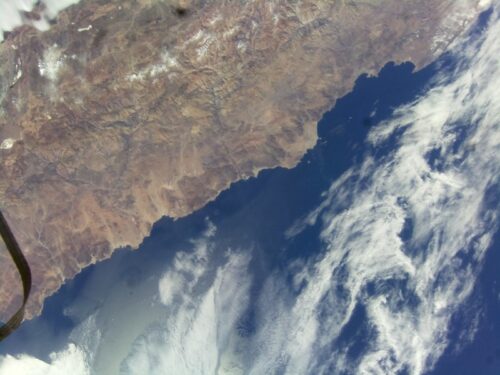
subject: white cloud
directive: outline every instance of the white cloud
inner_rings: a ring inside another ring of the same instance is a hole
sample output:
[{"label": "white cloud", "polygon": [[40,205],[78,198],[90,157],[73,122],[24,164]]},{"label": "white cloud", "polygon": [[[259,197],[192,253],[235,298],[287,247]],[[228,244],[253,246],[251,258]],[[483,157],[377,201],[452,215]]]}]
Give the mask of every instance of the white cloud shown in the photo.
[{"label": "white cloud", "polygon": [[42,2],[46,4],[47,10],[47,15],[49,18],[53,18],[57,16],[58,12],[70,6],[79,2],[81,0],[46,0]]},{"label": "white cloud", "polygon": [[21,16],[21,11],[30,11],[32,8],[35,2],[34,0],[0,0],[0,41],[3,40],[3,31],[10,31],[19,26],[23,24],[23,20]]},{"label": "white cloud", "polygon": [[209,221],[207,221],[208,227],[200,238],[195,239],[190,241],[194,246],[192,252],[180,252],[176,254],[172,265],[160,280],[159,285],[159,292],[162,303],[168,306],[173,302],[175,297],[181,298],[190,295],[195,287],[198,283],[201,276],[207,271],[209,258],[213,249],[211,241],[215,234],[217,228]]},{"label": "white cloud", "polygon": [[[369,348],[350,371],[359,374],[395,374],[404,369],[413,374],[420,374],[431,368],[447,346],[448,324],[452,315],[465,300],[473,288],[478,268],[471,263],[462,264],[461,257],[466,253],[475,260],[481,260],[497,227],[498,207],[486,207],[484,201],[489,188],[498,187],[500,171],[500,100],[495,93],[500,83],[499,45],[496,39],[500,32],[500,24],[495,14],[484,38],[454,51],[460,63],[453,73],[438,77],[435,86],[414,102],[398,109],[393,117],[372,131],[368,139],[376,149],[388,142],[396,142],[397,148],[381,160],[370,157],[360,166],[349,171],[331,187],[323,204],[301,223],[297,223],[288,233],[291,237],[320,216],[324,226],[322,235],[327,251],[323,258],[313,266],[305,289],[298,298],[291,313],[281,317],[293,321],[292,327],[301,327],[315,333],[313,340],[296,340],[297,335],[287,332],[283,341],[285,347],[302,346],[299,352],[330,350],[332,342],[351,317],[357,304],[365,306],[370,326],[376,331],[376,338],[371,338]],[[309,372],[321,373],[329,363],[308,360],[301,366]],[[338,353],[329,355],[333,362],[342,363],[346,354],[339,348]],[[387,283],[396,280],[406,283],[404,288],[387,287]],[[412,229],[408,239],[401,237],[407,223],[411,223]],[[429,153],[439,151],[435,166],[429,160]],[[294,359],[291,354],[286,367],[292,373]],[[328,315],[321,320],[317,316],[327,305]],[[374,290],[373,294],[366,293],[366,287],[371,284]],[[407,303],[408,295],[414,296],[414,304]],[[298,351],[286,349],[287,355]],[[331,292],[340,289],[342,293]]]},{"label": "white cloud", "polygon": [[100,343],[100,332],[97,328],[96,323],[96,314],[90,316],[74,329],[69,338],[70,342],[65,349],[58,352],[54,352],[49,355],[49,361],[46,362],[29,355],[11,356],[13,355],[0,356],[0,375],[24,374],[28,375],[90,375],[95,373],[92,370],[93,361]]},{"label": "white cloud", "polygon": [[86,361],[84,352],[74,344],[69,344],[66,350],[56,353],[50,354],[50,362],[45,362],[31,356],[26,355],[22,355],[15,357],[9,355],[4,357],[0,358],[0,375],[24,374],[37,375],[90,375],[91,371]]},{"label": "white cloud", "polygon": [[481,9],[487,9],[491,7],[492,5],[492,0],[480,0],[479,3],[480,10]]},{"label": "white cloud", "polygon": [[49,28],[48,20],[56,17],[59,11],[79,2],[79,0],[46,0],[42,2],[46,7],[41,20],[35,21],[27,19],[22,16],[22,12],[28,12],[32,10],[37,1],[35,0],[0,0],[0,43],[3,39],[3,31],[10,31],[24,24],[29,24],[43,31]]},{"label": "white cloud", "polygon": [[[209,246],[206,236],[196,242],[195,252],[177,254],[173,267],[164,276],[160,282],[160,291],[163,301],[169,305],[169,317],[160,327],[138,339],[134,346],[130,355],[122,365],[122,372],[126,374],[211,374],[218,373],[223,374],[238,373],[241,366],[234,351],[236,324],[248,304],[250,280],[247,270],[250,255],[231,251],[226,254],[227,260],[224,265],[216,269],[215,274],[211,281],[204,280],[214,266],[205,261],[206,250]],[[172,296],[172,289],[183,292],[177,295],[178,301]],[[175,279],[175,288],[164,287]]]}]

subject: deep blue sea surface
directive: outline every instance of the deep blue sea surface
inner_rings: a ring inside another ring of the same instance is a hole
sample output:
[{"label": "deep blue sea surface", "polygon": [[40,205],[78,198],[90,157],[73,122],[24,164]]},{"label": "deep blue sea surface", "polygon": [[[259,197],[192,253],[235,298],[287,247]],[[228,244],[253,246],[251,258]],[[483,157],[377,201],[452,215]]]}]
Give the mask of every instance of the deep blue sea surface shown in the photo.
[{"label": "deep blue sea surface", "polygon": [[[78,314],[68,314],[67,307],[77,300],[84,300],[89,312],[106,304],[106,291],[118,282],[132,286],[149,277],[160,273],[171,261],[175,252],[188,246],[190,239],[199,235],[206,227],[207,217],[217,228],[217,243],[224,247],[253,249],[251,269],[257,280],[252,287],[256,295],[261,286],[258,281],[274,270],[287,267],[293,260],[307,258],[319,251],[319,224],[307,228],[298,236],[287,240],[285,233],[297,219],[303,217],[320,204],[323,192],[345,171],[363,158],[366,151],[365,138],[370,128],[390,116],[394,108],[413,99],[424,89],[438,68],[442,69],[447,63],[446,56],[434,64],[414,74],[412,64],[395,65],[389,63],[377,77],[360,76],[352,93],[339,100],[333,109],[324,115],[318,125],[319,140],[315,148],[308,152],[297,167],[289,170],[278,168],[261,172],[258,177],[236,183],[204,208],[185,218],[176,220],[165,218],[157,223],[138,251],[122,250],[116,252],[111,259],[87,268],[73,280],[69,281],[53,296],[47,299],[42,316],[32,321],[24,323],[22,328],[0,345],[0,353],[28,353],[47,360],[49,352],[61,349],[66,343],[69,332],[79,323]],[[449,335],[453,344],[445,353],[432,374],[500,375],[500,274],[497,269],[500,262],[500,236],[497,237],[492,250],[488,253],[477,285],[468,305],[458,312]],[[475,337],[459,351],[461,327],[468,324],[478,309],[467,308],[475,304],[482,304]],[[338,345],[353,335],[370,334],[363,331],[364,312],[360,306],[339,338]],[[109,268],[109,275],[119,275],[119,281],[100,277],[99,296],[88,293],[88,284],[95,273],[105,274]],[[253,328],[251,308],[246,315],[245,328],[250,334]],[[360,341],[350,349],[354,356],[365,348],[366,342]]]},{"label": "deep blue sea surface", "polygon": [[[484,260],[484,267],[480,275],[474,291],[466,305],[458,312],[452,323],[449,337],[452,344],[444,354],[434,370],[429,374],[436,375],[500,375],[500,274],[499,270],[500,260],[500,233],[497,233],[496,237]],[[474,339],[464,345],[461,335],[463,328],[473,324],[473,319],[477,319],[478,324]],[[458,346],[462,350],[456,350]]]}]

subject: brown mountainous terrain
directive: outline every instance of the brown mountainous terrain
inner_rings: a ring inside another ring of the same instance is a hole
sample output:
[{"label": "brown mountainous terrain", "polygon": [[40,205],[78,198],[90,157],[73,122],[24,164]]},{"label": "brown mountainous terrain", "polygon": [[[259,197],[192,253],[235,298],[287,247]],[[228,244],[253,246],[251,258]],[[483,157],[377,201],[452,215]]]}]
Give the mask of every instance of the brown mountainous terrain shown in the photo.
[{"label": "brown mountainous terrain", "polygon": [[[233,182],[254,176],[262,169],[278,166],[293,167],[316,142],[316,124],[324,112],[333,106],[336,100],[350,91],[360,73],[376,74],[386,63],[411,61],[419,68],[432,61],[477,18],[480,0],[259,0],[237,1],[84,0],[60,13],[56,23],[45,33],[26,26],[13,31],[0,46],[0,207],[11,224],[31,266],[34,278],[33,291],[27,310],[28,318],[39,314],[45,298],[88,265],[109,257],[116,248],[129,246],[135,249],[149,232],[153,223],[163,216],[182,217],[205,205]],[[4,318],[21,300],[21,286],[12,263],[3,250],[0,262],[0,304]]]}]

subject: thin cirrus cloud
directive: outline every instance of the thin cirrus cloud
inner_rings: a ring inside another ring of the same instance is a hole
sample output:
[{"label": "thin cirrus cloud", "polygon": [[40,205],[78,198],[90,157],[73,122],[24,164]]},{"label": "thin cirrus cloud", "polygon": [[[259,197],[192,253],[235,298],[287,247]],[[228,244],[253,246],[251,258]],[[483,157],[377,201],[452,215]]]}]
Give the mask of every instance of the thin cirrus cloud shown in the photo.
[{"label": "thin cirrus cloud", "polygon": [[[330,188],[324,203],[303,222],[290,230],[290,236],[298,233],[303,227],[319,219],[323,222],[322,238],[327,250],[323,258],[311,266],[306,288],[297,299],[291,325],[298,331],[312,328],[316,331],[309,344],[292,340],[289,333],[283,345],[306,346],[294,351],[315,353],[287,369],[300,368],[305,373],[328,373],[343,363],[349,363],[347,370],[360,374],[396,374],[405,369],[412,374],[421,374],[432,367],[448,345],[447,336],[450,318],[471,292],[482,259],[497,228],[498,206],[488,207],[486,203],[489,189],[498,189],[500,170],[500,101],[495,93],[499,83],[500,64],[497,58],[500,48],[496,39],[500,32],[500,25],[496,12],[482,38],[457,47],[454,52],[459,62],[455,70],[437,77],[432,88],[414,102],[399,108],[391,119],[381,124],[370,133],[368,141],[375,151],[359,166],[350,170]],[[315,360],[322,351],[328,352],[358,305],[365,307],[367,320],[374,333],[366,350],[355,360],[348,360],[346,351],[342,349],[320,361]],[[391,142],[397,143],[397,148],[382,157],[375,156],[380,149]],[[318,312],[324,309],[329,313],[321,322],[318,318]],[[297,359],[290,355],[290,364]],[[398,282],[399,288],[390,287]]]},{"label": "thin cirrus cloud", "polygon": [[[159,297],[167,312],[165,318],[139,336],[119,367],[122,374],[255,374],[276,373],[299,374],[397,374],[403,371],[416,375],[430,371],[450,343],[448,338],[450,319],[470,295],[485,254],[498,227],[498,204],[487,196],[498,189],[500,170],[500,99],[496,92],[500,84],[500,46],[496,39],[500,32],[499,15],[495,11],[484,31],[458,43],[452,52],[457,64],[437,75],[428,89],[416,100],[397,109],[392,117],[372,129],[367,140],[367,155],[362,163],[353,167],[331,185],[321,205],[288,231],[288,237],[298,236],[307,225],[321,223],[322,253],[302,263],[295,262],[287,271],[275,272],[267,277],[258,296],[252,295],[251,251],[227,251],[222,258],[215,255],[215,227],[211,226],[193,245],[192,251],[180,252],[159,281]],[[66,350],[53,354],[49,363],[27,356],[0,358],[0,373],[60,374],[71,363],[73,375],[92,374],[93,352],[85,340],[75,340]],[[244,330],[242,321],[249,306],[253,306],[253,329]],[[356,322],[361,331],[347,335],[361,311],[362,319]],[[471,324],[461,337],[472,337],[475,325]]]},{"label": "thin cirrus cloud", "polygon": [[[298,228],[320,220],[323,227],[321,234],[324,250],[320,258],[311,260],[300,269],[295,266],[289,272],[296,280],[296,293],[290,290],[283,275],[275,274],[268,278],[260,295],[255,302],[257,329],[250,337],[230,334],[232,345],[211,345],[212,351],[191,353],[186,360],[231,358],[232,367],[218,368],[211,367],[197,368],[198,373],[288,373],[293,374],[320,373],[396,374],[406,369],[411,374],[421,374],[431,369],[448,345],[447,333],[451,317],[471,293],[483,257],[497,228],[497,206],[488,207],[485,203],[489,189],[498,185],[500,145],[499,127],[500,101],[494,92],[500,83],[500,68],[497,58],[500,48],[495,38],[500,32],[500,24],[495,13],[487,30],[479,40],[468,40],[454,50],[458,63],[454,70],[437,76],[431,88],[415,101],[398,109],[391,118],[378,126],[369,134],[368,147],[374,150],[361,164],[349,170],[331,186],[322,204]],[[365,310],[367,342],[360,354],[352,351],[353,341],[340,343],[343,332],[360,306]],[[192,313],[189,324],[173,324],[177,327],[207,327],[194,336],[205,337],[220,322],[236,322],[240,309],[223,316]],[[156,353],[169,352],[173,344],[168,333],[163,345],[142,345],[143,354],[154,348]],[[159,361],[145,361],[160,364],[151,373],[173,373],[173,367]],[[194,332],[189,329],[178,337],[176,344],[189,351],[186,339]],[[214,299],[220,291],[210,288],[204,298]],[[243,283],[245,274],[243,270],[231,276]],[[389,144],[396,144],[389,153],[380,151]],[[195,309],[203,309],[205,299],[201,299]],[[188,373],[193,367],[186,366],[179,373]],[[142,372],[143,368],[135,368],[134,375]]]},{"label": "thin cirrus cloud", "polygon": [[250,254],[246,252],[227,251],[223,256],[224,260],[220,266],[214,265],[214,244],[212,240],[216,230],[215,226],[208,221],[208,228],[200,238],[192,241],[193,251],[177,253],[171,266],[159,281],[159,293],[161,301],[168,307],[168,317],[153,331],[136,340],[129,356],[122,364],[122,374],[201,374],[232,373],[227,371],[240,366],[236,355],[232,355],[231,347],[237,337],[237,323],[249,302],[249,290],[251,282],[248,272]]}]

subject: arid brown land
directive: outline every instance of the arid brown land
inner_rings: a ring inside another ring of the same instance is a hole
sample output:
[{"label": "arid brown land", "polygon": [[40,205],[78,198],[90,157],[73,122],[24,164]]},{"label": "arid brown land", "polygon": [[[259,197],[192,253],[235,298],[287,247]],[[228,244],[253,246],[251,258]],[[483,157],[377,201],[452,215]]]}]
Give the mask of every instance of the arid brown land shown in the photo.
[{"label": "arid brown land", "polygon": [[[316,142],[316,124],[324,112],[335,104],[336,99],[350,91],[360,73],[375,75],[388,62],[413,62],[418,69],[432,61],[476,19],[480,0],[295,0],[201,1],[119,0],[84,0],[60,13],[56,22],[48,31],[40,32],[26,25],[12,32],[0,46],[0,204],[31,264],[34,279],[33,292],[27,310],[28,319],[40,313],[44,299],[87,265],[109,257],[116,248],[129,246],[135,249],[149,232],[153,223],[163,216],[182,217],[205,205],[233,182],[254,176],[262,169],[278,166],[293,167]],[[0,262],[0,304],[4,318],[20,302],[21,288],[15,269],[3,250]]]}]

